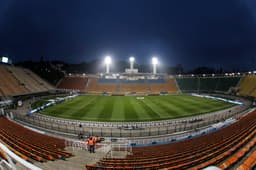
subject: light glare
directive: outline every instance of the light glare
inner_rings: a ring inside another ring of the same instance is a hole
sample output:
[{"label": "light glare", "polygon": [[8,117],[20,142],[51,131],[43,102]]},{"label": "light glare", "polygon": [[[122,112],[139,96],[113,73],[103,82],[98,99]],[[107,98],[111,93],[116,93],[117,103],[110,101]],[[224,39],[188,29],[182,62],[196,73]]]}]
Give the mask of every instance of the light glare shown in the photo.
[{"label": "light glare", "polygon": [[111,57],[110,56],[106,56],[105,59],[105,63],[107,64],[111,64]]},{"label": "light glare", "polygon": [[6,57],[2,57],[2,62],[4,63],[8,63],[8,58]]},{"label": "light glare", "polygon": [[155,57],[153,57],[152,60],[152,64],[154,65],[158,64],[158,59]]},{"label": "light glare", "polygon": [[130,62],[132,62],[136,59],[133,57],[131,57],[129,58]]}]

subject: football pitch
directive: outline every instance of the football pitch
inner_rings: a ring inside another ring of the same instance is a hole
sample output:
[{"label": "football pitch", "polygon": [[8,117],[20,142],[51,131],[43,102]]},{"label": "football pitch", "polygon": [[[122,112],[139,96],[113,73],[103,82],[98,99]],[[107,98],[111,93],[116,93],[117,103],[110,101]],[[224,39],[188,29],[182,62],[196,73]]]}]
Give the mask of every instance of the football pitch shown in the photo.
[{"label": "football pitch", "polygon": [[228,103],[216,100],[209,99],[191,96],[189,95],[178,95],[156,96],[105,96],[89,95],[87,96],[79,96],[75,98],[53,106],[41,111],[41,113],[47,115],[57,117],[72,119],[82,120],[105,121],[145,121],[160,120],[191,116],[196,115],[207,113],[224,109],[233,106],[233,104]]}]

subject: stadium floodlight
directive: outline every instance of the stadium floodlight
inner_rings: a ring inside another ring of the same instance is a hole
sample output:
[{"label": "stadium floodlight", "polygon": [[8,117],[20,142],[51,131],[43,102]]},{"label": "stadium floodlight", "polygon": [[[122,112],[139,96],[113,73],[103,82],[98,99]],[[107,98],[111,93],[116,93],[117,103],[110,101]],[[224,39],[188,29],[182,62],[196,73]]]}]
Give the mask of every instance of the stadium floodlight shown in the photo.
[{"label": "stadium floodlight", "polygon": [[8,63],[8,57],[4,57],[3,55],[2,60],[3,63]]},{"label": "stadium floodlight", "polygon": [[153,74],[156,74],[157,72],[156,68],[157,69],[158,60],[157,57],[153,57],[152,59],[153,69]]},{"label": "stadium floodlight", "polygon": [[111,57],[110,56],[106,56],[105,59],[105,63],[107,64],[111,64]]},{"label": "stadium floodlight", "polygon": [[133,70],[133,66],[134,64],[135,58],[131,56],[129,59],[130,63],[130,69]]},{"label": "stadium floodlight", "polygon": [[130,62],[134,62],[135,60],[135,58],[133,57],[131,57],[129,58]]},{"label": "stadium floodlight", "polygon": [[111,57],[110,56],[106,56],[105,59],[106,69],[106,73],[109,74],[109,72],[111,61]]},{"label": "stadium floodlight", "polygon": [[152,58],[152,63],[153,65],[157,65],[158,63],[158,59],[155,57]]}]

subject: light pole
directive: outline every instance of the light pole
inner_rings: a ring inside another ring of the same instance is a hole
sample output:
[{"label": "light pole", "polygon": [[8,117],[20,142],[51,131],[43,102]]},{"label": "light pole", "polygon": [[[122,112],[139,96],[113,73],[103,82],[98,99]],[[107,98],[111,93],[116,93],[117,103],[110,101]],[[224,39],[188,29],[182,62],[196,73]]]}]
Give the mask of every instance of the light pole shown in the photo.
[{"label": "light pole", "polygon": [[130,63],[130,69],[133,70],[134,66],[133,68],[135,59],[134,57],[130,57],[129,59]]},{"label": "light pole", "polygon": [[110,56],[106,56],[105,58],[106,70],[106,74],[109,74],[110,70],[111,58]]},{"label": "light pole", "polygon": [[157,69],[158,59],[155,57],[152,58],[153,70],[153,74],[156,74],[157,73]]}]

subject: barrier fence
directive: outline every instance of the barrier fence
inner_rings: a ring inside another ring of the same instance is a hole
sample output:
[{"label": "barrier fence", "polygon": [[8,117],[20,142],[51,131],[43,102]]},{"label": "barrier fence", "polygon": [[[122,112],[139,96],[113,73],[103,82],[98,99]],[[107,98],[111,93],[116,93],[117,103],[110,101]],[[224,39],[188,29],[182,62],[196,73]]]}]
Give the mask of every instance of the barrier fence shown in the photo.
[{"label": "barrier fence", "polygon": [[[96,150],[100,150],[104,153],[106,154],[105,157],[112,158],[114,157],[113,154],[114,156],[113,152],[122,152],[126,154],[132,153],[132,145],[131,147],[130,143],[118,143],[120,144],[114,143],[96,143]],[[78,150],[88,150],[88,146],[85,142],[81,141],[70,140],[66,140],[65,142],[65,146],[67,147],[71,147],[73,151]]]},{"label": "barrier fence", "polygon": [[185,118],[172,120],[168,120],[159,122],[136,123],[136,122],[131,123],[113,122],[114,123],[108,122],[87,122],[70,120],[58,118],[51,117],[42,115],[25,116],[19,113],[14,113],[14,119],[26,123],[31,126],[45,130],[49,130],[58,133],[70,134],[76,138],[80,135],[85,137],[92,136],[96,136],[117,138],[130,137],[128,138],[140,137],[144,137],[166,135],[186,131],[196,131],[199,129],[224,120],[236,115],[240,113],[248,107],[242,106],[236,106],[232,108],[208,114],[201,115],[190,118]]}]

